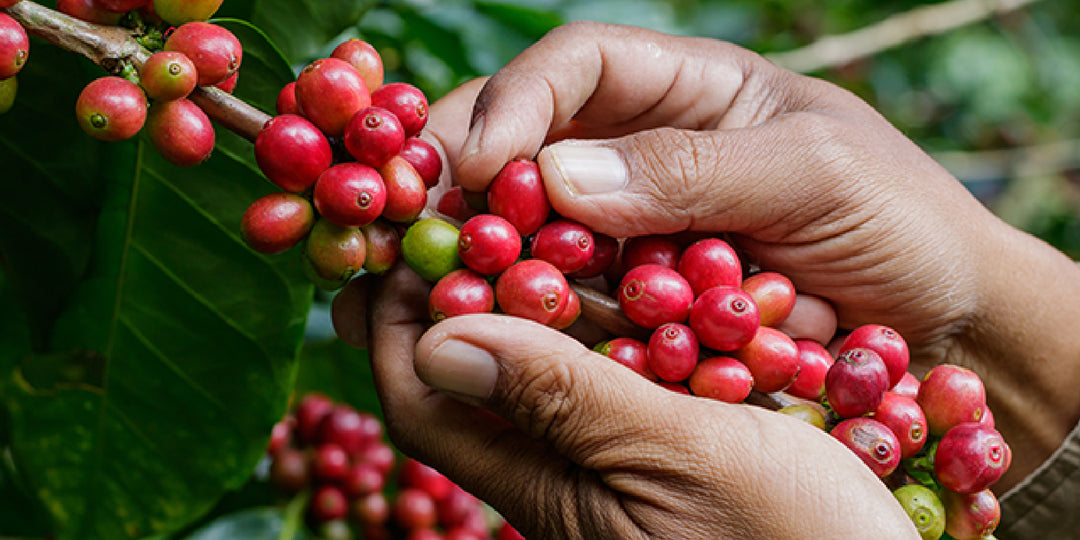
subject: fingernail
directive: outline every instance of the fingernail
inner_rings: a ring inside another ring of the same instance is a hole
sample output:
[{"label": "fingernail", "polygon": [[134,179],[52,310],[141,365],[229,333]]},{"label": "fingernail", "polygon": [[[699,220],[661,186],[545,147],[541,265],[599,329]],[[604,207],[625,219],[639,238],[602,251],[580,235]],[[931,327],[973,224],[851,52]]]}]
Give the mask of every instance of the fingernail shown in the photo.
[{"label": "fingernail", "polygon": [[548,147],[547,153],[558,174],[573,194],[596,194],[612,192],[622,189],[626,186],[628,175],[626,164],[621,154],[614,148],[586,144],[558,143]]},{"label": "fingernail", "polygon": [[449,339],[436,347],[431,353],[424,369],[425,381],[436,389],[482,399],[488,398],[494,390],[498,375],[498,367],[493,356],[485,350],[468,343],[453,339]]},{"label": "fingernail", "polygon": [[484,121],[485,117],[481,114],[475,121],[470,129],[462,148],[462,152],[458,160],[459,164],[480,151],[480,141],[484,127]]}]

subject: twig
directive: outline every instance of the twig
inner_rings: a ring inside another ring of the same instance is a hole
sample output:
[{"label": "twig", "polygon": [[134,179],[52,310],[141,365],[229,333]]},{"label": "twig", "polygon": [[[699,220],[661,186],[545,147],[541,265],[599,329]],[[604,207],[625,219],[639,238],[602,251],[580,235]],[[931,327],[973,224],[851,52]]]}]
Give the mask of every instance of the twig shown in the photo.
[{"label": "twig", "polygon": [[1021,8],[1038,0],[950,0],[943,3],[925,6],[892,16],[878,23],[844,34],[823,37],[808,45],[794,50],[766,55],[770,60],[782,67],[798,72],[806,73],[834,67],[838,67],[920,38],[940,34],[976,22]]}]

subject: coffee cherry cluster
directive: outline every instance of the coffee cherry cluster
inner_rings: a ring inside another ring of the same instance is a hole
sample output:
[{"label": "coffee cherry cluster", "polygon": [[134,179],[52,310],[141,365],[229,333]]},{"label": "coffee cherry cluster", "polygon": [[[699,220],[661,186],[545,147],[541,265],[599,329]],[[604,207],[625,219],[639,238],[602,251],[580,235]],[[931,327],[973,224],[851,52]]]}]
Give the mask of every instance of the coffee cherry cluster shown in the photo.
[{"label": "coffee cherry cluster", "polygon": [[[29,56],[29,38],[24,28],[13,18],[5,13],[0,13],[0,114],[7,112],[13,105],[17,90],[17,81],[16,76],[26,64]],[[19,0],[0,0],[0,7],[9,7],[15,4]]]},{"label": "coffee cherry cluster", "polygon": [[295,80],[280,91],[276,106],[278,115],[267,122],[256,137],[254,150],[257,163],[266,177],[283,190],[252,202],[242,220],[242,235],[250,247],[264,254],[280,253],[304,241],[303,260],[308,277],[320,288],[334,291],[363,269],[376,274],[385,271],[399,258],[401,235],[399,228],[416,220],[427,204],[427,191],[437,183],[443,165],[434,147],[417,137],[427,122],[428,100],[418,88],[403,82],[384,84],[382,57],[368,42],[354,38],[338,45],[328,57],[315,60],[305,67]]},{"label": "coffee cherry cluster", "polygon": [[[145,129],[154,148],[168,161],[177,166],[190,167],[204,162],[211,155],[215,142],[215,134],[209,117],[188,97],[196,86],[213,86],[230,93],[236,88],[243,51],[239,40],[224,27],[202,21],[214,15],[222,0],[202,0],[198,2],[134,0],[60,0],[56,6],[59,11],[79,19],[100,24],[118,24],[126,16],[137,17],[145,32],[153,31],[166,37],[162,47],[152,53],[137,72],[130,71],[121,76],[106,76],[94,80],[83,89],[76,101],[75,110],[78,124],[90,136],[107,141],[125,140]],[[180,24],[175,29],[167,24]]]},{"label": "coffee cherry cluster", "polygon": [[723,238],[709,237],[686,242],[662,234],[616,240],[552,213],[535,163],[521,159],[507,165],[492,182],[485,198],[487,214],[476,208],[476,195],[452,188],[439,202],[440,212],[465,222],[459,230],[440,220],[421,220],[408,229],[402,248],[404,258],[416,272],[434,283],[428,301],[433,321],[457,315],[498,311],[564,330],[579,316],[580,300],[569,282],[601,276],[616,285],[611,292],[622,313],[648,336],[645,340],[623,335],[597,343],[594,350],[675,392],[733,403],[745,402],[753,392],[778,395],[797,404],[779,409],[829,431],[890,486],[898,485],[896,494],[925,538],[937,538],[947,531],[954,539],[983,538],[995,529],[1001,514],[990,488],[1007,469],[1012,452],[994,427],[981,381],[974,372],[948,363],[935,367],[920,381],[910,373],[908,344],[896,330],[870,323],[831,339],[791,338],[782,326],[794,310],[799,296],[792,282],[781,273],[753,270]]},{"label": "coffee cherry cluster", "polygon": [[510,525],[496,516],[476,498],[434,469],[410,458],[398,459],[394,450],[383,438],[383,426],[377,417],[317,393],[309,393],[302,397],[293,411],[273,427],[268,450],[271,483],[287,494],[294,495],[304,490],[311,491],[306,516],[311,528],[333,538],[352,538],[355,530],[363,539],[446,540],[509,540],[519,537]]}]

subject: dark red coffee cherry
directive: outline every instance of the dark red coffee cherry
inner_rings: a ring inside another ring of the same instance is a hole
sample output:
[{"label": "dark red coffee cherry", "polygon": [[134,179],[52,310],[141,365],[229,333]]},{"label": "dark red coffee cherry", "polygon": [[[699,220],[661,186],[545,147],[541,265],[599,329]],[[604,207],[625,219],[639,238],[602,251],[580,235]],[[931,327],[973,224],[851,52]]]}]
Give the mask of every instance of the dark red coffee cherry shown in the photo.
[{"label": "dark red coffee cherry", "polygon": [[315,207],[323,218],[341,227],[359,227],[371,223],[382,214],[387,200],[386,188],[381,176],[374,168],[360,163],[348,162],[332,166],[321,174],[316,182],[312,196]]},{"label": "dark red coffee cherry", "polygon": [[855,348],[840,354],[827,373],[825,381],[825,391],[829,404],[840,417],[845,418],[861,416],[877,408],[889,387],[887,370],[879,355],[870,349]]},{"label": "dark red coffee cherry", "polygon": [[513,224],[521,236],[529,236],[536,232],[547,220],[551,208],[537,164],[531,160],[514,160],[504,166],[489,185],[487,193],[487,205],[490,213],[503,217]]},{"label": "dark red coffee cherry", "polygon": [[286,84],[280,91],[275,103],[275,110],[280,115],[291,114],[296,115],[300,115],[300,111],[296,99],[296,82],[294,81]]},{"label": "dark red coffee cherry", "polygon": [[397,82],[384,85],[371,93],[371,104],[391,111],[400,121],[404,129],[406,138],[417,135],[426,124],[428,116],[428,104],[426,96],[416,87],[406,83]]},{"label": "dark red coffee cherry", "polygon": [[628,238],[624,243],[621,256],[622,265],[624,270],[628,271],[634,267],[646,264],[653,264],[663,266],[672,270],[676,270],[682,248],[675,240],[665,235],[647,235]]},{"label": "dark red coffee cherry", "polygon": [[371,106],[358,110],[345,126],[343,142],[350,155],[359,162],[374,167],[380,167],[401,151],[405,138],[401,123],[393,113],[380,107]]},{"label": "dark red coffee cherry", "polygon": [[94,0],[103,9],[116,13],[124,13],[141,7],[149,3],[150,0]]},{"label": "dark red coffee cherry", "polygon": [[333,153],[329,142],[323,133],[313,124],[301,116],[284,114],[273,118],[265,124],[256,137],[254,149],[257,164],[264,175],[279,187],[288,192],[299,193],[307,190],[313,186],[321,174],[333,164]]},{"label": "dark red coffee cherry", "polygon": [[575,221],[564,219],[560,219],[542,225],[533,236],[530,248],[531,255],[536,258],[544,260],[552,264],[566,275],[584,267],[590,260],[595,250],[595,246],[592,233],[587,227]]},{"label": "dark red coffee cherry", "polygon": [[438,183],[442,170],[442,163],[439,153],[431,144],[416,136],[407,138],[404,142],[398,155],[402,157],[412,165],[420,175],[428,189],[435,187]]}]

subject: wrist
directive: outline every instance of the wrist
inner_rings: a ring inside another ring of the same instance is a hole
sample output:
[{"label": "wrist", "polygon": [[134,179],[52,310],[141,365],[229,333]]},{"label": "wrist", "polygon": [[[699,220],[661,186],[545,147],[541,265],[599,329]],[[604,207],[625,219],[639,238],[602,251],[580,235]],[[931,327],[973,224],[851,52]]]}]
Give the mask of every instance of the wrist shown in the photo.
[{"label": "wrist", "polygon": [[988,403],[994,416],[996,427],[1004,435],[1014,454],[1012,467],[995,488],[1005,490],[1026,476],[1053,453],[1080,419],[1080,337],[1076,323],[1080,318],[1080,267],[1061,252],[1038,239],[998,221],[973,262],[977,265],[978,298],[964,328],[945,361],[967,366],[978,373],[986,386]]}]

